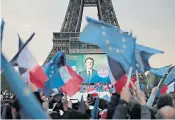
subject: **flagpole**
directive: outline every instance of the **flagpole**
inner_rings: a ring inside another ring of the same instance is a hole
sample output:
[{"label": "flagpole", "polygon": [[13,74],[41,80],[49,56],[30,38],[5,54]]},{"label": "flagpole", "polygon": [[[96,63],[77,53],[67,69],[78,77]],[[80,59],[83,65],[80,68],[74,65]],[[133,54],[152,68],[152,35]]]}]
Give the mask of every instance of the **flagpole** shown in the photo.
[{"label": "flagpole", "polygon": [[136,83],[138,91],[140,91],[140,87],[138,74],[138,70],[136,70],[136,76],[137,82]]},{"label": "flagpole", "polygon": [[130,67],[129,70],[127,81],[126,86],[129,87],[129,84],[131,80],[132,74],[132,67]]},{"label": "flagpole", "polygon": [[16,64],[17,57],[18,57],[21,52],[28,44],[32,39],[34,37],[35,33],[33,33],[30,37],[24,44],[21,48],[10,61],[11,64]]},{"label": "flagpole", "polygon": [[164,79],[164,77],[162,78],[161,79],[158,84],[157,87],[159,88],[161,84]]}]

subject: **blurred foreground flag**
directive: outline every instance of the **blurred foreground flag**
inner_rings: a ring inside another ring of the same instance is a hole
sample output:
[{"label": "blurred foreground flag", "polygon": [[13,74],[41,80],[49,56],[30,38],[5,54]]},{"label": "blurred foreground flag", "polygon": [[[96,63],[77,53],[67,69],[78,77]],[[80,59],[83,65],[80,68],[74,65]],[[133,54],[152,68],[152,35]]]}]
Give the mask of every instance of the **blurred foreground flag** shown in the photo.
[{"label": "blurred foreground flag", "polygon": [[[1,18],[0,22],[1,20],[1,28],[0,37],[1,41],[2,42],[3,36],[4,27],[5,23],[3,18]],[[1,44],[2,47],[2,43],[1,43]]]},{"label": "blurred foreground flag", "polygon": [[151,68],[149,64],[149,58],[153,55],[160,53],[162,53],[164,52],[153,48],[152,48],[141,45],[138,45],[137,43],[135,52],[136,62],[136,66],[139,71],[140,72],[144,72],[150,70]]},{"label": "blurred foreground flag", "polygon": [[13,68],[10,63],[8,63],[6,59],[2,54],[1,52],[1,56],[2,68],[4,72],[5,77],[7,78],[8,82],[13,90],[19,101],[21,106],[27,113],[30,117],[30,118],[35,119],[48,119],[48,117],[44,112],[40,104],[37,100],[36,98],[31,92],[28,88],[26,84],[21,79],[19,75],[20,74],[17,74]]},{"label": "blurred foreground flag", "polygon": [[150,71],[157,76],[162,78],[163,76],[164,78],[165,74],[167,74],[169,69],[173,66],[171,65],[167,65],[169,66],[165,66],[160,68],[151,68]]},{"label": "blurred foreground flag", "polygon": [[91,115],[92,119],[99,119],[99,112],[100,114],[99,107],[99,97],[97,97],[95,102],[93,110],[91,111]]},{"label": "blurred foreground flag", "polygon": [[165,77],[164,84],[166,85],[171,84],[169,83],[175,82],[175,66],[170,72],[166,78]]},{"label": "blurred foreground flag", "polygon": [[126,72],[130,71],[129,70],[129,67],[133,65],[133,63],[135,60],[134,53],[135,55],[135,38],[132,37],[132,35],[128,35],[128,33],[124,32],[123,32],[117,27],[106,23],[102,21],[98,21],[88,17],[87,18],[88,23],[81,34],[80,39],[83,42],[92,44],[97,45],[101,48],[102,48],[105,53],[106,51],[106,54],[114,59],[120,63],[122,63],[121,64]]},{"label": "blurred foreground flag", "polygon": [[[66,64],[65,55],[62,51],[58,51],[56,55],[52,57],[50,61],[43,66],[46,73],[49,78],[49,82],[48,80],[45,84],[45,90],[51,90],[55,88],[61,88],[62,91],[69,96],[75,95],[74,94],[78,91],[79,91],[83,82],[83,80],[76,72],[72,70],[72,68],[67,65]],[[47,92],[49,91],[45,91]]]},{"label": "blurred foreground flag", "polygon": [[[122,67],[121,64],[110,57],[108,57],[108,62],[110,69],[111,73],[110,71],[110,78],[111,82],[115,88],[116,92],[120,94],[123,88],[127,82],[127,74]],[[131,79],[134,84],[136,82],[136,78],[135,77],[131,77],[133,78]],[[129,87],[131,88],[132,87],[131,83]]]},{"label": "blurred foreground flag", "polygon": [[[31,82],[37,86],[38,88],[43,89],[44,89],[44,84],[48,79],[48,78],[46,74],[42,68],[37,62],[35,58],[30,51],[27,46],[25,46],[20,53],[17,58],[17,63],[19,68],[22,69],[20,68],[26,69],[26,72],[28,73],[23,73],[25,76],[26,79],[28,74],[30,81]],[[19,43],[22,44],[22,41],[19,36]]]}]

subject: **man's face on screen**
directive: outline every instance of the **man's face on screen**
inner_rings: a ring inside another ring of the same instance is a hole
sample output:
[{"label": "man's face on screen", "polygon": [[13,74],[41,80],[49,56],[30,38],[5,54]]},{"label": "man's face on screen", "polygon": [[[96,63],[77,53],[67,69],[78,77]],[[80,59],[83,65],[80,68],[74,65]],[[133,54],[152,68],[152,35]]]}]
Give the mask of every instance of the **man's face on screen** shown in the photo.
[{"label": "man's face on screen", "polygon": [[92,69],[93,67],[93,60],[89,59],[87,59],[85,65],[87,69]]}]

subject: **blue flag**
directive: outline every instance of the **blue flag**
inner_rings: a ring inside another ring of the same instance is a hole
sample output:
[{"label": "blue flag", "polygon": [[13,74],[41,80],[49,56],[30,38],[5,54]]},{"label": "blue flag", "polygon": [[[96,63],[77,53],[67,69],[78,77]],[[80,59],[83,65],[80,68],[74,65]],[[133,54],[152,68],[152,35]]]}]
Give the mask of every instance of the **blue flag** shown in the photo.
[{"label": "blue flag", "polygon": [[[19,44],[18,49],[19,50],[23,48],[21,47],[25,44],[24,43],[21,39],[18,33]],[[24,68],[19,67],[19,73],[22,74],[27,71],[26,70],[25,68]]]},{"label": "blue flag", "polygon": [[160,68],[151,68],[150,71],[157,76],[162,78],[163,76],[164,78],[165,74],[167,74],[169,69],[173,66],[171,65],[167,65],[169,66],[165,66]]},{"label": "blue flag", "polygon": [[80,41],[87,43],[93,44],[98,46],[103,49],[103,51],[107,53],[107,55],[119,62],[121,63],[126,72],[130,71],[129,70],[129,67],[133,65],[133,63],[135,60],[134,54],[135,52],[135,38],[132,37],[132,35],[128,35],[126,32],[122,32],[118,27],[108,24],[102,21],[98,21],[91,18],[87,17],[88,24],[87,25],[82,32],[80,37]]},{"label": "blue flag", "polygon": [[[5,25],[5,23],[3,18],[1,19],[1,33],[0,36],[1,36],[1,43],[3,38],[4,25]],[[1,44],[2,44],[2,43]]]},{"label": "blue flag", "polygon": [[99,98],[98,96],[95,102],[94,107],[94,108],[91,113],[92,120],[93,119],[98,119],[99,113],[99,108],[98,110],[99,104]]},{"label": "blue flag", "polygon": [[44,112],[40,104],[35,97],[28,88],[28,87],[20,77],[15,71],[11,65],[11,64],[7,62],[6,58],[4,57],[2,53],[1,52],[2,68],[4,72],[4,74],[12,88],[16,95],[19,101],[23,108],[27,113],[27,114],[31,116],[31,118],[38,119],[48,119],[48,117]]},{"label": "blue flag", "polygon": [[175,82],[175,66],[170,72],[167,77],[164,81],[165,86],[166,85],[169,85],[170,83]]},{"label": "blue flag", "polygon": [[138,45],[137,43],[135,52],[136,62],[136,66],[139,71],[140,72],[144,72],[150,70],[151,68],[149,64],[149,58],[153,55],[160,53],[163,53],[163,51],[158,50],[148,47],[142,45]]},{"label": "blue flag", "polygon": [[60,59],[64,57],[64,56],[63,52],[59,51],[58,50],[57,54],[50,59],[49,62],[48,62],[43,65],[44,70],[49,78],[49,79],[45,84],[44,92],[45,92],[47,96],[48,94],[52,93],[52,89],[57,88],[58,88],[64,85],[64,82],[60,79],[62,79],[60,75],[59,76],[59,72],[58,70],[60,67],[65,65],[65,61],[62,59]]}]

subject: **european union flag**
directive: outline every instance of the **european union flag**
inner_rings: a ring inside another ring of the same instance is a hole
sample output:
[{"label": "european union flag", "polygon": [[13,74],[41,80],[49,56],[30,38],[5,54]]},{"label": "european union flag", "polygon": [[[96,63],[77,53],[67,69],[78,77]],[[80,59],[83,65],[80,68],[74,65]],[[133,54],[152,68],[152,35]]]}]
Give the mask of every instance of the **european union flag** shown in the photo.
[{"label": "european union flag", "polygon": [[153,55],[160,53],[163,53],[163,51],[162,51],[148,47],[142,45],[138,45],[137,43],[135,52],[136,64],[136,68],[137,68],[139,72],[144,72],[150,70],[151,68],[149,64],[149,58]]},{"label": "european union flag", "polygon": [[58,72],[59,67],[63,66],[64,65],[65,65],[64,61],[61,60],[61,57],[63,57],[63,52],[59,51],[60,52],[56,52],[58,53],[50,59],[49,62],[44,64],[43,66],[44,70],[49,78],[49,79],[45,84],[45,86],[44,91],[46,92],[50,91],[49,94],[51,91],[52,89],[57,88],[58,88],[64,85],[64,83],[61,79],[61,76],[59,74],[59,70]]},{"label": "european union flag", "polygon": [[167,77],[164,81],[165,86],[166,85],[169,85],[170,83],[175,82],[175,66],[170,72]]},{"label": "european union flag", "polygon": [[10,64],[10,62],[9,64],[2,53],[1,52],[2,68],[4,72],[4,74],[12,88],[16,95],[23,108],[31,118],[38,119],[48,119],[48,117],[44,112],[41,106],[34,96],[28,88],[28,87],[20,77],[19,74],[17,74],[13,68]]},{"label": "european union flag", "polygon": [[169,69],[173,66],[171,65],[167,65],[169,66],[165,66],[160,68],[151,68],[150,71],[157,76],[162,78],[163,76],[164,78],[165,74],[167,74]]},{"label": "european union flag", "polygon": [[82,33],[81,32],[80,40],[83,42],[97,45],[102,48],[104,52],[105,52],[112,58],[121,63],[125,70],[126,71],[128,72],[129,71],[129,67],[133,65],[133,63],[135,60],[134,54],[135,52],[135,38],[132,37],[132,35],[128,35],[126,32],[122,32],[118,27],[108,24],[102,21],[98,21],[91,18],[87,17],[88,24],[87,25],[84,29]]}]

